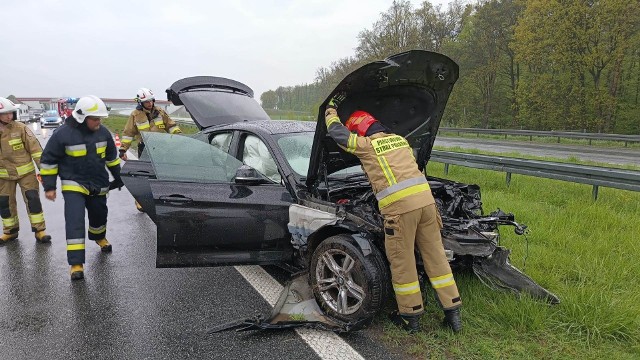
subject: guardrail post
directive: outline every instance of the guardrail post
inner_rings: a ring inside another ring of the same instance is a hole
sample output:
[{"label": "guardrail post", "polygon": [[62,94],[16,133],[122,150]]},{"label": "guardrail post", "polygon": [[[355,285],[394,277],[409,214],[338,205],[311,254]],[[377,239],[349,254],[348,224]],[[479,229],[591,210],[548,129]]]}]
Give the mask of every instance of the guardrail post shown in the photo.
[{"label": "guardrail post", "polygon": [[594,201],[597,200],[598,195],[598,191],[599,187],[598,185],[593,185],[592,196],[593,194],[593,199]]},{"label": "guardrail post", "polygon": [[506,184],[508,188],[510,186],[511,178],[512,173],[508,172],[506,174]]},{"label": "guardrail post", "polygon": [[449,165],[450,164],[446,163],[444,165],[444,174],[447,175],[448,175],[449,169]]},{"label": "guardrail post", "polygon": [[557,143],[560,143],[560,136],[558,136],[557,141]]},{"label": "guardrail post", "polygon": [[530,135],[530,141],[532,141],[532,135]]}]

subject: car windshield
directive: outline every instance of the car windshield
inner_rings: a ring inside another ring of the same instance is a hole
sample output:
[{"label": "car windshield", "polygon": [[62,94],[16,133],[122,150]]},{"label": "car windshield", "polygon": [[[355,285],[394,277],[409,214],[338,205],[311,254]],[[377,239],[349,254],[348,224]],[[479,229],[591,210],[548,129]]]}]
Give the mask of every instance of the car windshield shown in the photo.
[{"label": "car windshield", "polygon": [[[304,133],[285,134],[277,138],[277,142],[285,158],[295,173],[301,176],[306,176],[308,171],[312,145],[313,145],[314,133],[312,132],[306,132]],[[362,174],[363,172],[360,165],[347,168],[331,174],[331,178],[340,178],[355,174]]]},{"label": "car windshield", "polygon": [[57,117],[58,115],[58,113],[54,110],[50,110],[45,113],[45,116],[50,117]]}]

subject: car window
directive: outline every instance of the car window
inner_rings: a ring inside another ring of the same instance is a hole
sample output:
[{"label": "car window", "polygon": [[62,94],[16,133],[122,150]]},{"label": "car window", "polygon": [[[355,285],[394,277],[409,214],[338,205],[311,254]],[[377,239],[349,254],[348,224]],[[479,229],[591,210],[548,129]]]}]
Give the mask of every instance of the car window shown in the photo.
[{"label": "car window", "polygon": [[244,163],[252,167],[265,176],[275,182],[280,183],[281,179],[277,166],[264,142],[254,135],[247,135],[244,141],[243,152],[243,156],[242,158]]},{"label": "car window", "polygon": [[291,167],[299,176],[306,176],[308,171],[312,146],[313,142],[314,133],[310,132],[308,133],[304,133],[289,135],[284,135],[277,139],[277,142],[284,156]]},{"label": "car window", "polygon": [[237,169],[243,165],[240,161],[208,143],[187,136],[150,132],[142,132],[143,140],[145,144],[145,151],[150,157],[157,179],[164,180],[205,183],[228,183],[233,181]]},{"label": "car window", "polygon": [[229,152],[229,148],[232,138],[232,133],[228,132],[226,133],[221,133],[214,135],[214,136],[211,140],[211,145],[219,149],[224,152],[228,153]]}]

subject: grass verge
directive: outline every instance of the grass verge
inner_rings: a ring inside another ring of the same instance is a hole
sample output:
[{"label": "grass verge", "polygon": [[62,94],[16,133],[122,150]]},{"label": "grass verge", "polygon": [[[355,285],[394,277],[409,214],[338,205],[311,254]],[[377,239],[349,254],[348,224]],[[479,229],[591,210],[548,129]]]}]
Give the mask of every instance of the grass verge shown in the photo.
[{"label": "grass verge", "polygon": [[532,231],[528,238],[528,253],[526,241],[508,229],[502,233],[502,245],[512,250],[511,262],[561,298],[561,305],[551,306],[531,299],[488,289],[471,273],[457,274],[456,278],[464,303],[462,312],[465,329],[459,336],[441,328],[442,313],[434,303],[431,289],[425,295],[427,310],[421,321],[422,332],[411,336],[397,329],[380,315],[376,323],[384,328],[383,338],[388,345],[404,350],[411,358],[446,359],[598,359],[602,358],[635,359],[640,358],[640,268],[637,264],[637,257],[640,253],[640,193],[602,187],[598,201],[591,200],[591,186],[514,174],[510,187],[506,187],[503,173],[453,166],[445,177],[443,164],[432,162],[428,168],[428,174],[467,183],[475,183],[481,186],[485,211],[501,208],[516,215],[516,220],[528,225]]}]

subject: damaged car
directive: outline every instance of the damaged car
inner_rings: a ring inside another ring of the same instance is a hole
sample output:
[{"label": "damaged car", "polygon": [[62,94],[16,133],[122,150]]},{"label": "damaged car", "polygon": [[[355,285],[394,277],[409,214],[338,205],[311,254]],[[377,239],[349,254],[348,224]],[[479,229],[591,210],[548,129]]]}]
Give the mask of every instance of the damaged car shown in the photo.
[{"label": "damaged car", "polygon": [[[312,326],[339,331],[356,330],[367,324],[391,296],[389,267],[384,250],[383,219],[378,210],[376,197],[356,157],[344,151],[328,136],[324,120],[324,107],[335,93],[348,94],[338,111],[342,119],[355,110],[366,110],[395,133],[405,137],[414,150],[416,160],[421,171],[426,168],[448,98],[458,77],[458,64],[442,54],[413,50],[365,65],[345,77],[319,108],[317,122],[273,121],[254,99],[252,90],[242,83],[224,78],[203,76],[181,79],[167,88],[167,98],[175,105],[183,105],[201,131],[192,136],[142,132],[145,150],[140,160],[128,160],[121,171],[126,186],[157,226],[157,267],[181,267],[247,265],[278,265],[296,275],[284,290],[270,319],[245,319],[216,328],[252,329],[277,327]],[[485,283],[557,304],[559,299],[509,263],[509,250],[500,245],[500,227],[509,226],[519,235],[525,234],[526,226],[517,223],[512,215],[499,210],[484,214],[479,187],[426,175],[443,221],[442,237],[447,256],[453,269],[472,269]],[[425,278],[420,256],[416,253],[419,273]]]}]

